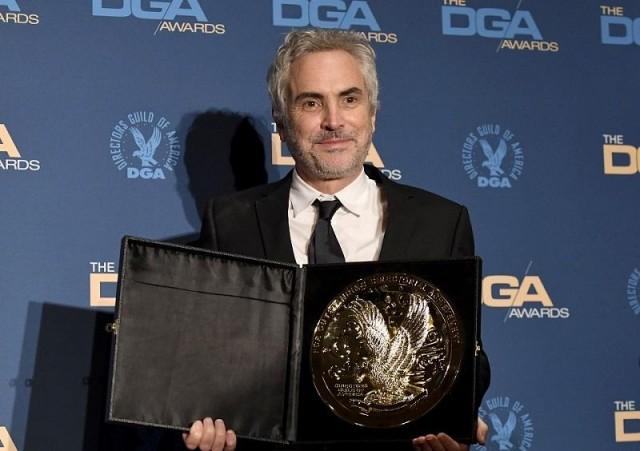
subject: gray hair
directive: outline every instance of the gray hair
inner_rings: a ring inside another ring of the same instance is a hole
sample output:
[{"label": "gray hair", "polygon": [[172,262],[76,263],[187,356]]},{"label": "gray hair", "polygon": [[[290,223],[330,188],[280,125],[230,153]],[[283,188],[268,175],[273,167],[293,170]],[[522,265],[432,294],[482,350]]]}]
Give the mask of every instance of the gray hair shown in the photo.
[{"label": "gray hair", "polygon": [[295,60],[310,53],[329,50],[342,50],[347,52],[359,62],[368,96],[372,114],[376,112],[378,105],[378,94],[379,90],[375,59],[375,52],[367,40],[362,35],[350,31],[327,29],[309,29],[292,31],[287,34],[282,45],[278,49],[276,55],[267,75],[268,89],[272,103],[273,118],[279,127],[287,124],[288,114],[287,106],[289,90],[290,67]]}]

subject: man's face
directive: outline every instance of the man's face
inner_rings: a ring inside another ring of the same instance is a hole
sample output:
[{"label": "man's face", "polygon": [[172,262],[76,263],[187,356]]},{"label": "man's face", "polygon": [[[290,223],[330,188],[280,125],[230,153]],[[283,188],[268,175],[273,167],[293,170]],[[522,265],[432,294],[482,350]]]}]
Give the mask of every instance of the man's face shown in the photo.
[{"label": "man's face", "polygon": [[288,103],[288,122],[280,133],[281,139],[287,143],[296,162],[296,168],[301,176],[308,181],[347,179],[358,175],[365,160],[371,142],[375,121],[375,113],[371,110],[364,79],[357,60],[342,49],[310,53],[294,61],[290,69],[290,79]]}]

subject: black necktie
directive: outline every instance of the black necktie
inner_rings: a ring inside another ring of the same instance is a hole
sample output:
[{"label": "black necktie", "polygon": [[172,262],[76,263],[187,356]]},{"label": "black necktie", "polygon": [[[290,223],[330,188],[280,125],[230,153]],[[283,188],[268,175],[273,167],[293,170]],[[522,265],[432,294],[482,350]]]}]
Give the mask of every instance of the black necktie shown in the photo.
[{"label": "black necktie", "polygon": [[319,214],[313,233],[312,233],[308,251],[309,263],[330,263],[345,262],[344,256],[331,225],[331,219],[334,214],[341,205],[340,200],[325,201],[315,200],[313,205],[317,207]]}]

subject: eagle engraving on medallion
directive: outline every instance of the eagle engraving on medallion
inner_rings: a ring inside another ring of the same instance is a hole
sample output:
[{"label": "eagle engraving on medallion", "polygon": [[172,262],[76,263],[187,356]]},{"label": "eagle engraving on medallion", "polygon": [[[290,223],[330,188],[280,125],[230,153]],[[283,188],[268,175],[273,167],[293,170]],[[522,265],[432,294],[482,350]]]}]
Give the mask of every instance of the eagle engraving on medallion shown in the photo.
[{"label": "eagle engraving on medallion", "polygon": [[371,357],[366,360],[361,372],[356,379],[360,383],[366,378],[374,388],[365,395],[363,401],[367,404],[378,404],[387,406],[409,401],[426,390],[423,386],[415,385],[411,380],[415,373],[415,368],[418,354],[426,339],[429,331],[433,329],[429,308],[426,299],[414,294],[409,294],[410,302],[401,324],[397,327],[390,326],[374,303],[358,298],[350,304],[348,308],[359,328],[363,343]]},{"label": "eagle engraving on medallion", "polygon": [[354,424],[378,427],[389,427],[409,422],[423,415],[442,399],[453,382],[459,369],[462,345],[459,324],[449,302],[437,288],[425,280],[402,273],[387,273],[360,279],[345,289],[329,304],[318,322],[312,338],[311,363],[314,384],[319,395],[337,415]]}]

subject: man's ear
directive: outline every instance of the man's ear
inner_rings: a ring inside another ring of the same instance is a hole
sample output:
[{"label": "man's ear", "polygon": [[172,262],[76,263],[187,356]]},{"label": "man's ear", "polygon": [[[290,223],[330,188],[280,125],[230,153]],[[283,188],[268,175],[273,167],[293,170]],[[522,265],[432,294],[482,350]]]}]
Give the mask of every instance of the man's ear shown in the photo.
[{"label": "man's ear", "polygon": [[374,113],[371,116],[371,123],[372,133],[375,132],[376,116],[376,112],[372,112]]},{"label": "man's ear", "polygon": [[287,138],[284,125],[280,121],[276,121],[278,122],[275,122],[276,126],[276,131],[278,134],[282,142],[285,143]]}]

